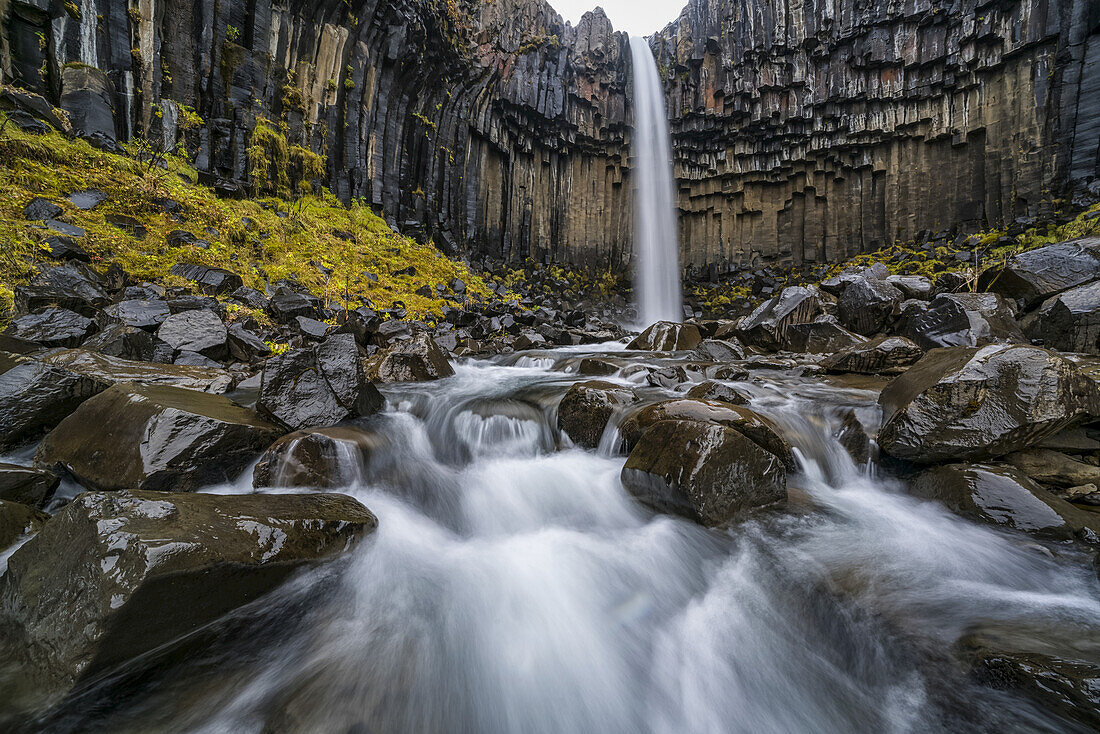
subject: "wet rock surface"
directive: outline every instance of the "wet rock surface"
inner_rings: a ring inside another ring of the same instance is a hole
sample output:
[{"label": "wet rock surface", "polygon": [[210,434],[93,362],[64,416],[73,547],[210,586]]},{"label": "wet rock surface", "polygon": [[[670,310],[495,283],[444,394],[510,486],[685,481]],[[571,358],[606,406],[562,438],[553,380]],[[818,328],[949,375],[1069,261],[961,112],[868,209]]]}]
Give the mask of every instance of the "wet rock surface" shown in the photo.
[{"label": "wet rock surface", "polygon": [[432,338],[422,335],[410,340],[396,343],[368,360],[365,367],[368,379],[382,383],[405,382],[420,382],[440,379],[453,375],[454,371],[446,354]]},{"label": "wet rock surface", "polygon": [[779,459],[736,431],[717,424],[694,421],[663,420],[652,424],[637,440],[622,471],[622,481],[625,488],[643,503],[658,511],[681,515],[707,526],[718,526],[728,523],[743,511],[782,500],[786,497],[785,472]]},{"label": "wet rock surface", "polygon": [[652,351],[671,351],[692,350],[699,346],[702,341],[702,337],[695,325],[670,322],[658,322],[648,327],[628,345],[629,349]]},{"label": "wet rock surface", "polygon": [[250,411],[221,396],[162,385],[125,383],[113,386],[82,405],[44,438],[35,455],[36,464],[46,467],[62,467],[87,487],[105,490],[134,489],[183,492],[234,480],[282,431]]},{"label": "wet rock surface", "polygon": [[794,325],[812,322],[820,312],[821,308],[817,293],[809,288],[797,286],[784,289],[780,295],[763,303],[754,311],[742,320],[738,328],[738,332],[745,344],[775,351],[782,348],[787,341],[788,330]]},{"label": "wet rock surface", "polygon": [[0,462],[0,500],[4,500],[41,508],[59,484],[60,477],[52,472],[36,468]]},{"label": "wet rock surface", "polygon": [[924,350],[915,343],[903,337],[880,337],[869,342],[852,347],[831,356],[822,362],[822,366],[828,370],[838,372],[854,372],[870,374],[895,374],[915,363],[924,355]]},{"label": "wet rock surface", "polygon": [[960,346],[976,346],[997,342],[1009,343],[1026,341],[1009,307],[997,293],[962,293],[958,294],[943,294],[935,298],[926,312],[907,320],[902,335],[912,340],[924,349]]},{"label": "wet rock surface", "polygon": [[982,273],[978,285],[984,290],[998,293],[1007,298],[1020,300],[1026,307],[1031,307],[1060,292],[1100,279],[1100,238],[1088,238],[1049,245],[1014,255],[1003,265],[991,267]]},{"label": "wet rock surface", "polygon": [[102,380],[29,358],[0,352],[0,448],[10,448],[32,440],[59,423],[87,399],[106,389],[110,384]]},{"label": "wet rock surface", "polygon": [[253,483],[255,487],[294,487],[331,488],[347,486],[358,479],[378,441],[373,435],[361,429],[346,427],[337,427],[294,432],[281,438],[264,453],[254,470]]},{"label": "wet rock surface", "polygon": [[30,506],[6,499],[0,498],[0,550],[4,550],[24,536],[37,532],[48,519],[46,514],[37,510]]},{"label": "wet rock surface", "polygon": [[629,387],[601,381],[589,381],[573,385],[561,400],[557,412],[557,428],[566,433],[575,444],[587,448],[595,448],[600,444],[601,438],[613,414],[636,400],[635,392]]},{"label": "wet rock surface", "polygon": [[150,492],[90,492],[79,496],[8,560],[8,571],[0,580],[0,645],[28,664],[38,684],[61,691],[78,681],[179,639],[273,589],[300,565],[335,557],[376,526],[378,520],[360,503],[344,495],[174,495]]}]

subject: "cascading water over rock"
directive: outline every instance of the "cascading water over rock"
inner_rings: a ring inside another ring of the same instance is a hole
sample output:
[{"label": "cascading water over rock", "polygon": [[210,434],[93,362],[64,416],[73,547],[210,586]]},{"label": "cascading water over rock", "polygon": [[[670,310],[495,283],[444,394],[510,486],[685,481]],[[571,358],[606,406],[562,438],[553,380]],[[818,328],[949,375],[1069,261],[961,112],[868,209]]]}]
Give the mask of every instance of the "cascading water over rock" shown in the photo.
[{"label": "cascading water over rock", "polygon": [[682,302],[671,163],[672,159],[669,128],[663,93],[654,57],[644,37],[631,37],[630,42],[632,53],[634,80],[634,135],[632,143],[635,185],[635,213],[634,246],[636,297],[640,321],[643,326],[659,321],[678,321],[682,319],[681,306]]}]

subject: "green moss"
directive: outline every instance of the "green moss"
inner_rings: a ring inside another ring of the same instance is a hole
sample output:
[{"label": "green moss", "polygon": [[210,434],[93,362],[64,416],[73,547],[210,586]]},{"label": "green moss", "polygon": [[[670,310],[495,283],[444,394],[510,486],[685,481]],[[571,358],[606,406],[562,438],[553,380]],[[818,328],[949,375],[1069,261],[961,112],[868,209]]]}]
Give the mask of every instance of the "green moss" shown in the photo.
[{"label": "green moss", "polygon": [[[444,300],[416,295],[418,289],[459,278],[466,282],[471,293],[489,297],[484,280],[430,246],[397,234],[365,204],[341,205],[327,190],[291,201],[282,196],[253,200],[219,200],[210,189],[195,184],[196,173],[184,157],[168,155],[168,171],[140,164],[127,156],[110,154],[55,132],[35,137],[9,125],[0,136],[0,243],[0,319],[12,288],[32,277],[34,265],[43,258],[41,243],[47,234],[39,225],[23,219],[23,208],[37,195],[63,206],[62,220],[83,228],[88,234],[81,242],[97,268],[116,263],[139,280],[181,285],[184,281],[168,273],[174,263],[184,261],[225,268],[239,274],[248,286],[258,288],[282,278],[297,280],[317,294],[348,305],[357,305],[364,297],[381,309],[402,301],[413,318],[429,318],[440,313]],[[285,151],[289,176],[311,176],[323,169],[323,157],[285,143],[285,137],[268,123],[256,143]],[[103,190],[110,198],[95,209],[81,212],[64,199],[69,192],[91,187]],[[149,232],[139,241],[105,221],[113,213],[136,217]],[[211,241],[211,247],[168,246],[167,233],[182,228]],[[159,209],[155,201],[164,196],[184,206],[186,221],[181,224]],[[416,269],[415,277],[390,275],[411,265]],[[334,272],[326,274],[310,263],[320,263]],[[207,227],[217,230],[218,236],[203,234]],[[242,217],[252,221],[248,228],[242,222]]]}]

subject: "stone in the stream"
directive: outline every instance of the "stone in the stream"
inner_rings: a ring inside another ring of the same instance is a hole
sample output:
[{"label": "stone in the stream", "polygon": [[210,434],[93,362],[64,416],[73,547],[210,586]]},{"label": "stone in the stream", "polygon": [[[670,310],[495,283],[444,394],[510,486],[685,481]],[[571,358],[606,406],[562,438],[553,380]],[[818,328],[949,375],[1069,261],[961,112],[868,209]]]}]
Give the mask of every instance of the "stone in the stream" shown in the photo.
[{"label": "stone in the stream", "polygon": [[103,286],[101,279],[87,267],[77,263],[47,269],[31,280],[30,284],[15,287],[15,302],[18,313],[29,313],[45,307],[54,306],[68,309],[90,317],[95,316],[98,310],[109,304],[109,297]]},{"label": "stone in the stream", "polygon": [[821,313],[820,294],[812,287],[792,286],[784,289],[781,294],[763,303],[740,322],[738,334],[746,344],[774,351],[781,349],[787,342],[788,329],[795,324],[812,322]]},{"label": "stone in the stream", "polygon": [[1100,238],[1094,237],[1053,244],[1014,255],[1004,264],[989,268],[981,273],[978,283],[980,289],[997,293],[1007,298],[1017,299],[1023,302],[1025,308],[1029,308],[1058,293],[1100,279]]},{"label": "stone in the stream", "polygon": [[872,457],[872,442],[866,431],[853,410],[847,409],[840,425],[834,432],[833,436],[846,451],[857,465],[866,465]]},{"label": "stone in the stream", "polygon": [[924,351],[915,343],[903,337],[891,336],[881,336],[869,342],[851,347],[827,357],[822,363],[822,367],[831,372],[846,373],[860,373],[871,374],[896,373],[915,363],[924,355]]},{"label": "stone in the stream", "polygon": [[0,462],[0,499],[38,507],[42,507],[60,483],[60,477],[54,472],[37,468]]},{"label": "stone in the stream", "polygon": [[743,346],[733,337],[727,340],[705,339],[696,347],[692,356],[699,361],[722,362],[727,362],[746,358]]},{"label": "stone in the stream", "polygon": [[615,374],[621,369],[621,365],[610,360],[592,357],[583,358],[578,367],[577,373],[581,375],[590,376],[605,376]]},{"label": "stone in the stream", "polygon": [[855,333],[865,336],[873,335],[884,330],[896,308],[905,298],[902,292],[884,280],[859,278],[849,284],[844,290],[838,301],[837,317],[841,325]]},{"label": "stone in the stream", "polygon": [[636,397],[632,388],[601,381],[589,381],[573,385],[563,397],[559,404],[557,414],[557,427],[563,432],[578,446],[591,449],[598,447],[606,426],[615,411],[634,402]]},{"label": "stone in the stream", "polygon": [[30,506],[13,501],[0,498],[0,551],[6,549],[23,536],[37,531],[49,518],[46,514]]},{"label": "stone in the stream", "polygon": [[214,360],[225,359],[228,355],[227,330],[221,319],[210,309],[186,310],[172,315],[163,321],[157,331],[157,336],[175,350],[194,352]]},{"label": "stone in the stream", "polygon": [[334,494],[237,495],[169,494],[150,492],[89,492],[78,496],[9,559],[8,571],[0,580],[0,643],[10,656],[29,666],[28,672],[49,691],[58,691],[181,638],[275,588],[300,566],[337,556],[378,524],[373,514],[353,498]]},{"label": "stone in the stream", "polygon": [[1034,313],[1025,318],[1025,333],[1027,337],[1049,348],[1070,352],[1078,352],[1094,355],[1100,353],[1100,280],[1085,285],[1070,289],[1050,298]]},{"label": "stone in the stream", "polygon": [[231,481],[281,433],[280,429],[222,396],[162,385],[121,383],[84,402],[43,439],[35,455],[36,464],[47,467],[62,466],[85,486],[103,490],[134,489],[181,492],[192,491],[205,486]]},{"label": "stone in the stream", "polygon": [[833,316],[823,315],[808,323],[793,324],[788,328],[785,349],[794,352],[820,354],[830,354],[865,343],[867,339],[842,327]]},{"label": "stone in the stream", "polygon": [[716,401],[739,405],[746,405],[749,401],[748,396],[735,388],[724,384],[708,380],[694,386],[686,393],[687,397],[701,400]]},{"label": "stone in the stream", "polygon": [[383,383],[432,381],[454,375],[454,371],[445,352],[428,335],[420,335],[410,340],[396,343],[370,358],[365,365],[368,379]]},{"label": "stone in the stream", "polygon": [[264,416],[294,430],[330,426],[349,419],[373,414],[383,407],[384,399],[373,384],[367,380],[354,338],[351,334],[336,334],[317,345],[284,353],[268,359],[264,367],[257,409]]},{"label": "stone in the stream", "polygon": [[952,464],[928,469],[910,481],[910,492],[916,496],[941,502],[954,512],[970,519],[1054,540],[1069,540],[1082,531],[1100,532],[1100,517],[1093,516],[1041,488],[1024,474],[1014,468],[979,464]]},{"label": "stone in the stream", "polygon": [[78,346],[98,329],[95,322],[82,315],[64,308],[45,308],[33,314],[29,314],[16,319],[9,327],[5,333],[16,338],[37,343],[47,347],[73,347]]},{"label": "stone in the stream", "polygon": [[742,511],[782,500],[786,497],[786,479],[783,464],[777,457],[736,431],[721,425],[697,421],[662,420],[652,425],[640,436],[630,453],[621,475],[623,486],[640,501],[658,511],[680,515],[707,526],[725,525]]},{"label": "stone in the stream", "polygon": [[648,385],[667,389],[672,389],[688,380],[688,374],[684,367],[676,365],[655,369],[649,370],[646,376],[646,381]]},{"label": "stone in the stream", "polygon": [[792,472],[797,467],[789,444],[783,439],[774,423],[758,413],[745,407],[727,403],[689,398],[678,398],[641,407],[628,415],[619,426],[619,431],[628,450],[635,445],[650,427],[661,421],[693,421],[711,423],[734,429],[779,458],[783,466]]},{"label": "stone in the stream", "polygon": [[377,438],[374,434],[352,427],[334,427],[294,432],[281,438],[264,453],[254,470],[252,483],[256,487],[291,487],[334,488],[347,486],[359,478],[377,444]]},{"label": "stone in the stream", "polygon": [[97,380],[106,385],[128,382],[169,385],[176,387],[213,393],[224,393],[233,387],[234,381],[233,375],[221,367],[196,367],[137,361],[89,351],[84,349],[54,351],[41,357],[41,361]]},{"label": "stone in the stream", "polygon": [[215,296],[227,294],[243,286],[243,282],[240,276],[230,271],[224,269],[184,263],[178,263],[172,267],[170,272],[195,283],[201,293]]},{"label": "stone in the stream", "polygon": [[979,348],[961,347],[934,350],[885,387],[879,398],[884,420],[877,439],[883,450],[895,457],[917,462],[991,458],[1032,446],[1084,417],[1099,412],[1097,386],[1072,363],[1054,352],[1024,345],[991,345]]},{"label": "stone in the stream", "polygon": [[999,295],[990,293],[952,293],[939,295],[932,301],[928,310],[922,314],[906,319],[902,334],[926,350],[943,347],[966,346],[977,346],[989,343],[1012,343],[1024,341],[1024,336],[1008,306]]},{"label": "stone in the stream", "polygon": [[64,419],[84,401],[110,386],[109,382],[31,358],[0,352],[0,450],[13,447],[31,441]]},{"label": "stone in the stream", "polygon": [[1100,467],[1077,460],[1059,451],[1041,448],[1031,448],[1026,450],[1006,455],[1003,460],[1015,467],[1032,479],[1047,485],[1069,488],[1093,483],[1100,484]]},{"label": "stone in the stream", "polygon": [[627,349],[651,351],[674,351],[691,350],[697,347],[703,339],[696,325],[662,321],[653,324],[644,330],[641,334],[628,344]]}]

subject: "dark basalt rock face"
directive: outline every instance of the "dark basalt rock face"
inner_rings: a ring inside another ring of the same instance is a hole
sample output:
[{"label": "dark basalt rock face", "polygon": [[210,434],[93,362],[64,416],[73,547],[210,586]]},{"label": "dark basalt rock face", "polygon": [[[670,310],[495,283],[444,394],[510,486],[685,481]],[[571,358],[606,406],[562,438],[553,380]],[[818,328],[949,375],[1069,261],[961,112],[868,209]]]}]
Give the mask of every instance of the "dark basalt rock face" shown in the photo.
[{"label": "dark basalt rock face", "polygon": [[36,463],[45,467],[62,466],[85,486],[105,490],[134,489],[183,492],[231,480],[282,432],[279,428],[224,397],[170,386],[123,383],[112,387],[84,403],[46,436],[35,454]]},{"label": "dark basalt rock face", "polygon": [[338,334],[313,347],[291,351],[271,358],[265,363],[257,406],[259,413],[293,430],[330,426],[349,419],[373,414],[382,408],[385,401],[374,385],[367,380],[354,338],[351,334]]},{"label": "dark basalt rock face", "polygon": [[840,326],[835,317],[823,315],[816,318],[813,322],[790,325],[787,330],[787,341],[785,347],[789,351],[820,354],[830,354],[863,344],[867,341],[865,337],[855,334]]},{"label": "dark basalt rock face", "polygon": [[71,370],[26,357],[0,352],[0,449],[10,448],[29,441],[55,426],[76,409],[81,403],[109,387],[110,383],[104,380],[84,375]]},{"label": "dark basalt rock face", "polygon": [[203,293],[216,296],[230,293],[243,286],[243,281],[240,276],[225,269],[182,263],[178,263],[171,268],[171,273],[185,278],[195,283],[197,288]]},{"label": "dark basalt rock face", "polygon": [[32,507],[9,500],[0,499],[0,550],[6,549],[24,535],[36,532],[48,519],[48,515],[37,510]]},{"label": "dark basalt rock face", "polygon": [[912,341],[903,337],[891,337],[883,336],[866,343],[851,347],[826,358],[822,365],[827,370],[835,372],[852,372],[870,374],[894,373],[915,363],[924,355],[924,350]]},{"label": "dark basalt rock face", "polygon": [[50,471],[0,462],[0,499],[37,507],[43,506],[60,482],[59,476]]},{"label": "dark basalt rock face", "polygon": [[397,343],[371,358],[366,365],[366,372],[368,379],[383,383],[430,381],[452,376],[454,371],[445,352],[428,335],[420,335],[411,340]]},{"label": "dark basalt rock face", "polygon": [[1100,531],[1100,517],[1095,519],[1088,513],[1042,489],[1024,474],[1012,468],[986,465],[951,464],[927,470],[911,480],[910,491],[916,496],[939,501],[955,512],[976,521],[992,524],[1054,540],[1071,540],[1076,533],[1086,528]]},{"label": "dark basalt rock face", "polygon": [[932,302],[928,310],[907,320],[901,331],[904,336],[912,340],[925,349],[933,349],[941,347],[976,346],[993,342],[1024,342],[1025,338],[1009,307],[999,295],[994,293],[952,293],[938,295]]},{"label": "dark basalt rock face", "polygon": [[794,325],[812,322],[822,312],[816,289],[798,286],[787,287],[780,295],[765,302],[740,322],[737,332],[747,344],[770,350],[780,350],[787,342],[787,331]]},{"label": "dark basalt rock face", "polygon": [[590,381],[573,385],[559,403],[557,415],[557,425],[559,430],[567,434],[576,445],[591,449],[598,447],[603,434],[612,415],[619,409],[636,401],[636,397],[632,388],[601,381]]},{"label": "dark basalt rock face", "polygon": [[229,372],[221,368],[182,366],[131,360],[81,349],[54,351],[39,358],[44,363],[73,372],[109,385],[117,383],[134,382],[148,384],[161,384],[218,394],[227,392],[234,385],[234,378]]},{"label": "dark basalt rock face", "polygon": [[782,500],[786,498],[786,476],[782,463],[777,457],[736,431],[718,424],[694,421],[663,420],[655,423],[643,433],[630,453],[621,475],[623,486],[643,503],[659,511],[680,515],[707,526],[725,525],[742,511]]},{"label": "dark basalt rock face", "polygon": [[705,381],[693,387],[686,393],[687,397],[700,400],[711,401],[717,401],[737,405],[746,405],[750,400],[745,394],[730,386],[711,381]]},{"label": "dark basalt rock face", "polygon": [[348,485],[360,476],[378,442],[374,434],[352,427],[334,427],[295,432],[281,438],[264,453],[254,470],[253,483],[255,487],[291,487],[334,488]]},{"label": "dark basalt rock face", "polygon": [[79,681],[172,642],[273,589],[298,567],[337,556],[378,524],[372,513],[352,498],[337,494],[255,495],[168,494],[149,492],[88,492],[77,497],[10,558],[7,572],[0,581],[0,645],[12,659],[20,660],[48,692],[60,692]]},{"label": "dark basalt rock face", "polygon": [[745,359],[745,352],[743,346],[733,337],[729,340],[705,339],[695,349],[693,353],[694,357],[701,361],[724,362]]},{"label": "dark basalt rock face", "polygon": [[839,299],[837,317],[842,326],[860,335],[870,336],[883,331],[897,307],[905,298],[901,290],[882,280],[867,278],[857,278],[846,287]]},{"label": "dark basalt rock face", "polygon": [[1005,264],[988,268],[981,274],[978,284],[981,289],[998,293],[1005,297],[1021,301],[1025,308],[1029,308],[1060,292],[1100,279],[1100,238],[1087,238],[1050,245],[1014,255]]},{"label": "dark basalt rock face", "polygon": [[699,346],[703,339],[697,326],[691,324],[685,324],[661,321],[649,326],[637,337],[628,344],[628,349],[652,351],[669,351],[692,350]]},{"label": "dark basalt rock face", "polygon": [[1050,348],[1070,352],[1079,352],[1094,355],[1100,353],[1100,280],[1070,289],[1048,299],[1026,322],[1025,333],[1029,338]]},{"label": "dark basalt rock face", "polygon": [[34,278],[28,285],[15,288],[15,302],[18,313],[30,313],[49,306],[55,306],[74,311],[89,317],[95,316],[96,312],[109,304],[109,297],[103,286],[103,282],[95,272],[78,264],[72,264],[47,269]]},{"label": "dark basalt rock face", "polygon": [[1081,373],[1076,366],[1053,351],[1023,345],[992,345],[981,348],[962,347],[933,350],[884,389],[879,398],[884,420],[878,436],[880,447],[892,456],[916,462],[991,458],[1026,448],[1088,416],[1100,413],[1096,383]]},{"label": "dark basalt rock face", "polygon": [[46,308],[33,314],[29,314],[15,320],[5,333],[16,338],[37,343],[47,347],[77,347],[89,336],[97,330],[97,325],[90,319],[65,308]]},{"label": "dark basalt rock face", "polygon": [[[464,0],[451,4],[418,0],[313,4],[293,0],[278,7],[228,0],[211,6],[168,0],[133,18],[122,0],[105,0],[80,19],[19,4],[2,26],[9,81],[44,94],[71,114],[78,133],[109,149],[117,134],[131,130],[187,140],[200,149],[195,163],[206,180],[226,191],[240,191],[247,177],[247,145],[257,116],[288,121],[290,141],[327,154],[325,182],[341,199],[365,198],[405,231],[467,255],[621,266],[630,258],[632,219],[629,144],[632,75],[626,38],[596,9],[571,27],[543,0]],[[822,263],[929,232],[1005,225],[1038,212],[1049,195],[1097,174],[1097,141],[1091,126],[1099,95],[1090,70],[1099,46],[1088,0],[1032,0],[896,3],[691,0],[679,19],[652,38],[672,119],[684,265],[726,267],[767,262]],[[181,133],[176,121],[179,104],[193,106],[206,122],[202,130]],[[1034,145],[1025,152],[1009,141],[1023,130]],[[52,40],[39,47],[36,32]]]},{"label": "dark basalt rock face", "polygon": [[127,299],[108,307],[103,312],[105,318],[131,327],[152,331],[156,330],[171,314],[168,303],[162,300]]},{"label": "dark basalt rock face", "polygon": [[214,360],[224,359],[228,355],[227,330],[221,319],[210,309],[197,309],[178,312],[166,318],[157,330],[157,336],[175,350],[186,352],[194,352]]}]

